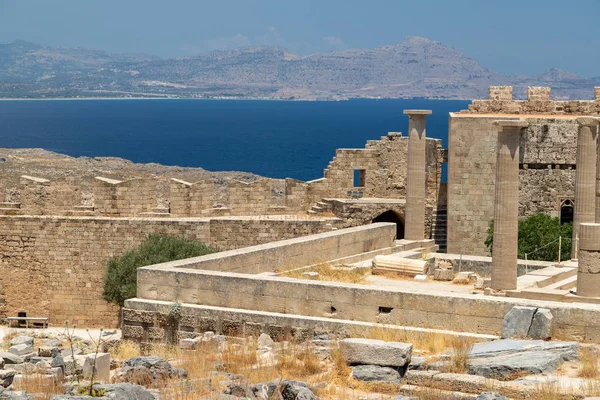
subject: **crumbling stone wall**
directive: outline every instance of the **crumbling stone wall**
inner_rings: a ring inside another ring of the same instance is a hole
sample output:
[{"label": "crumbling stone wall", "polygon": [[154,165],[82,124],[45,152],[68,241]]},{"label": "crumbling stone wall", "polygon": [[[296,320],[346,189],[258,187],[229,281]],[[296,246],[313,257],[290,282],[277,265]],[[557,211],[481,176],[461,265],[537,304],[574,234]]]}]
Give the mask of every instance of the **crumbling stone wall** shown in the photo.
[{"label": "crumbling stone wall", "polygon": [[185,237],[231,249],[331,230],[331,220],[255,219],[245,224],[242,218],[225,220],[193,218],[164,219],[158,218],[120,218],[33,216],[0,216],[0,289],[0,299],[5,298],[0,307],[0,317],[15,316],[21,311],[26,311],[28,316],[49,317],[51,325],[61,326],[66,319],[81,326],[114,327],[118,324],[118,308],[101,300],[102,282],[106,260],[110,257],[140,244],[150,232]]}]

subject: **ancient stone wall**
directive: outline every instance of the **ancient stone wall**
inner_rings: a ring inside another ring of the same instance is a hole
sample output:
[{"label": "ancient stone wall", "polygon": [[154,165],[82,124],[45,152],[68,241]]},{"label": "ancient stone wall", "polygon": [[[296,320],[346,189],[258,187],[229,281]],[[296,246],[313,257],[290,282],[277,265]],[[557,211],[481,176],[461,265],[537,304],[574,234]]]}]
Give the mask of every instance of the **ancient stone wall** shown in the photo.
[{"label": "ancient stone wall", "polygon": [[17,312],[24,311],[30,316],[49,317],[51,324],[61,326],[65,320],[84,326],[96,326],[115,327],[118,321],[118,309],[101,300],[102,280],[107,259],[141,243],[148,233],[159,233],[184,237],[212,244],[220,245],[228,249],[269,242],[298,235],[311,234],[331,230],[331,220],[300,220],[286,219],[261,221],[257,219],[248,224],[232,219],[220,223],[218,219],[122,218],[23,216],[0,216],[0,286],[3,290],[0,296],[5,302],[0,311],[3,316],[16,316]]},{"label": "ancient stone wall", "polygon": [[98,177],[95,179],[94,194],[94,203],[95,207],[101,215],[130,216],[150,212],[158,205],[157,188],[158,181],[154,179],[133,179],[126,181],[121,181]]},{"label": "ancient stone wall", "polygon": [[546,87],[530,87],[528,90],[528,99],[524,101],[513,100],[512,91],[512,87],[508,86],[489,86],[488,100],[474,100],[467,110],[462,113],[489,114],[540,114],[563,115],[600,115],[600,90],[594,87],[594,100],[580,100],[560,101],[552,100],[550,88]]},{"label": "ancient stone wall", "polygon": [[170,213],[176,216],[201,216],[205,212],[213,208],[215,201],[215,190],[213,181],[203,181],[194,183],[190,183],[185,181],[173,178],[170,183]]},{"label": "ancient stone wall", "polygon": [[[458,113],[451,115],[449,133],[448,221],[448,252],[478,255],[489,255],[488,249],[484,245],[490,221],[493,217],[497,129],[493,124],[494,120],[507,118],[503,115],[487,116]],[[575,118],[570,116],[554,117],[529,116],[523,115],[529,126],[522,131],[519,179],[519,216],[524,217],[540,211],[559,217],[561,200],[573,197],[574,186],[577,125]]]}]

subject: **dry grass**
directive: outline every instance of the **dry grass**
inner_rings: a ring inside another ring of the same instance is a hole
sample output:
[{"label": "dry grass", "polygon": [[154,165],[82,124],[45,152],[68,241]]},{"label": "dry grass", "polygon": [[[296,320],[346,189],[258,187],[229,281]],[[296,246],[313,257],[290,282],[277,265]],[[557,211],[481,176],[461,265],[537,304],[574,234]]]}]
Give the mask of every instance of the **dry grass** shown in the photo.
[{"label": "dry grass", "polygon": [[582,378],[592,379],[596,379],[600,376],[600,372],[598,364],[598,352],[596,348],[591,346],[587,347],[582,347],[580,351],[581,368],[578,373],[578,376]]},{"label": "dry grass", "polygon": [[354,329],[350,332],[350,336],[381,340],[386,341],[393,341],[411,343],[414,349],[421,350],[431,354],[436,354],[448,349],[454,349],[458,346],[471,346],[478,341],[473,338],[460,338],[456,336],[434,332],[413,331],[400,329],[389,328],[382,326],[377,326],[368,328],[358,328]]},{"label": "dry grass", "polygon": [[53,394],[64,394],[64,381],[62,380],[56,381],[43,375],[37,374],[33,374],[31,375],[24,375],[20,383],[15,385],[15,390],[22,390],[31,393],[36,393],[36,399],[49,400]]},{"label": "dry grass", "polygon": [[125,360],[134,357],[140,356],[141,354],[140,346],[136,342],[125,340],[120,343],[118,347],[111,349],[110,353],[111,359],[121,360]]},{"label": "dry grass", "polygon": [[[367,277],[372,274],[370,268],[352,268],[341,266],[334,266],[324,263],[308,268],[280,272],[280,276],[301,279],[306,279],[341,282],[352,283],[364,283]],[[318,272],[318,278],[312,278],[301,275],[306,272]]]},{"label": "dry grass", "polygon": [[452,350],[453,352],[450,365],[450,372],[459,373],[466,373],[468,369],[468,363],[469,355],[473,347],[473,341],[466,338],[460,337],[455,337],[451,339]]}]

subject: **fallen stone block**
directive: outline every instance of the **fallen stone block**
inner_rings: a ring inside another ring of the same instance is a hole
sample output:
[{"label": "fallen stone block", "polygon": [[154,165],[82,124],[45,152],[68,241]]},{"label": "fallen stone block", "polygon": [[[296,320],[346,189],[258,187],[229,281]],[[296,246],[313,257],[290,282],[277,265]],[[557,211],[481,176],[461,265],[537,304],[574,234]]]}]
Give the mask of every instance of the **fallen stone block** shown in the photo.
[{"label": "fallen stone block", "polygon": [[410,363],[412,353],[412,344],[397,342],[385,342],[380,340],[366,339],[345,339],[340,342],[340,347],[346,362],[352,365],[357,364],[402,367]]},{"label": "fallen stone block", "polygon": [[443,269],[439,268],[434,270],[434,280],[439,281],[452,281],[454,277],[454,273],[452,269]]},{"label": "fallen stone block", "polygon": [[491,280],[490,278],[486,278],[478,277],[474,285],[474,288],[478,290],[483,290],[489,288],[491,284]]},{"label": "fallen stone block", "polygon": [[535,312],[538,308],[532,307],[514,306],[505,316],[503,321],[502,338],[526,338],[529,332]]},{"label": "fallen stone block", "polygon": [[32,345],[33,347],[34,342],[34,338],[29,336],[19,335],[14,338],[9,342],[11,346],[17,345],[20,344],[25,344]]},{"label": "fallen stone block", "polygon": [[269,348],[269,349],[273,348],[274,342],[271,337],[267,334],[262,332],[257,341],[257,346],[259,349],[264,348]]},{"label": "fallen stone block", "polygon": [[508,398],[496,392],[486,392],[479,395],[476,400],[509,400]]},{"label": "fallen stone block", "polygon": [[[82,364],[83,366],[83,376],[89,379],[94,372],[94,381],[101,382],[110,382],[110,354],[106,353],[99,353],[97,354],[90,354],[86,355],[84,360]],[[95,373],[94,370],[94,365],[95,367]]]},{"label": "fallen stone block", "polygon": [[559,355],[550,351],[529,352],[529,351],[515,354],[501,355],[494,357],[471,359],[468,364],[468,373],[474,375],[482,376],[499,380],[511,380],[524,374],[543,374],[553,372],[558,368],[562,361]]},{"label": "fallen stone block", "polygon": [[528,332],[528,337],[533,339],[537,339],[546,340],[550,339],[552,335],[552,331],[553,315],[549,309],[542,308],[538,308],[533,317],[531,325]]},{"label": "fallen stone block", "polygon": [[195,338],[193,339],[185,338],[179,340],[179,345],[180,349],[185,350],[195,350],[198,346],[200,342],[200,339]]},{"label": "fallen stone block", "polygon": [[417,356],[412,356],[408,368],[410,370],[423,370],[425,369],[426,359],[425,357]]},{"label": "fallen stone block", "polygon": [[57,347],[45,346],[40,346],[38,349],[38,355],[41,357],[55,357],[59,354],[59,350]]},{"label": "fallen stone block", "polygon": [[34,352],[34,349],[32,344],[21,343],[21,344],[14,345],[9,348],[9,352],[19,356],[24,356]]},{"label": "fallen stone block", "polygon": [[566,361],[570,361],[577,360],[579,356],[579,342],[573,342],[551,341],[548,342],[540,340],[522,340],[503,339],[482,343],[478,343],[474,345],[469,355],[469,359],[491,357],[528,352],[532,352],[547,351],[552,352],[560,356],[561,360]]},{"label": "fallen stone block", "polygon": [[10,370],[0,370],[0,385],[5,388],[9,387],[13,382],[14,377],[17,373],[16,371]]},{"label": "fallen stone block", "polygon": [[401,375],[397,370],[389,367],[383,367],[376,365],[358,365],[353,367],[351,376],[356,380],[368,382],[382,382],[396,384],[401,384]]},{"label": "fallen stone block", "polygon": [[455,284],[470,284],[476,282],[479,276],[475,272],[471,271],[462,271],[461,273],[460,271],[452,281]]},{"label": "fallen stone block", "polygon": [[13,353],[9,352],[0,352],[0,356],[4,361],[5,364],[20,364],[24,362],[25,362],[24,358]]}]

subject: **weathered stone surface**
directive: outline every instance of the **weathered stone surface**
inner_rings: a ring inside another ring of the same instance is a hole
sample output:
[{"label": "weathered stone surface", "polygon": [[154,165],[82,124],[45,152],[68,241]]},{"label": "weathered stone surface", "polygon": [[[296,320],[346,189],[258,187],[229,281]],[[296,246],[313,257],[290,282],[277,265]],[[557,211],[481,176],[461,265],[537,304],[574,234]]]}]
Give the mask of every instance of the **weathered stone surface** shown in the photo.
[{"label": "weathered stone surface", "polygon": [[186,339],[180,339],[179,341],[179,345],[180,349],[185,350],[195,350],[198,346],[200,342],[200,339],[194,338],[193,339],[189,338],[184,338]]},{"label": "weathered stone surface", "polygon": [[25,361],[22,357],[9,352],[0,352],[0,357],[3,359],[5,364],[20,364],[24,362]]},{"label": "weathered stone surface", "polygon": [[479,395],[476,400],[509,400],[508,398],[496,392],[487,392]]},{"label": "weathered stone surface", "polygon": [[[109,400],[155,400],[158,398],[154,394],[147,389],[145,387],[128,383],[119,383],[117,384],[94,384],[93,389],[99,391],[104,391],[103,396],[99,397],[83,396],[70,394],[64,395],[52,395],[51,400],[89,400],[94,399]],[[71,390],[76,390],[75,388]]]},{"label": "weathered stone surface", "polygon": [[29,355],[27,354],[33,353],[34,349],[32,344],[21,343],[21,344],[14,345],[9,348],[9,352],[19,356]]},{"label": "weathered stone surface", "polygon": [[[83,368],[83,376],[89,379],[94,372],[94,381],[101,382],[110,382],[110,355],[107,353],[99,353],[97,354],[90,354],[86,355],[84,360],[82,364]],[[95,373],[94,370],[94,365],[95,367]]]},{"label": "weathered stone surface", "polygon": [[34,399],[33,395],[27,393],[23,391],[3,391],[0,395],[0,400],[32,400]]},{"label": "weathered stone surface", "polygon": [[262,332],[258,339],[257,344],[258,348],[272,348],[274,344],[274,342],[271,337],[267,334]]},{"label": "weathered stone surface", "polygon": [[117,382],[136,382],[142,380],[159,381],[175,377],[187,377],[187,372],[180,368],[173,368],[169,362],[157,356],[147,356],[145,357],[136,357],[126,360],[118,375],[114,377]]},{"label": "weathered stone surface", "polygon": [[18,373],[16,371],[8,370],[0,370],[0,383],[4,388],[8,387],[12,384],[14,376]]},{"label": "weathered stone surface", "polygon": [[454,274],[452,269],[445,269],[439,268],[434,270],[434,280],[441,281],[450,281],[454,278]]},{"label": "weathered stone surface", "polygon": [[12,346],[20,344],[24,344],[33,345],[34,343],[34,338],[32,337],[27,336],[23,335],[19,335],[9,341],[10,345]]},{"label": "weathered stone surface", "polygon": [[478,343],[474,345],[469,355],[470,359],[491,357],[521,353],[526,352],[535,352],[546,351],[554,353],[560,356],[561,360],[565,361],[569,361],[578,359],[579,349],[579,342],[569,342],[553,341],[547,342],[540,340],[521,340],[503,339],[482,343]]},{"label": "weathered stone surface", "polygon": [[412,354],[412,344],[397,342],[385,342],[380,340],[366,339],[345,339],[340,342],[342,353],[346,361],[350,364],[356,364],[375,365],[397,367],[402,367],[406,365],[410,362]]},{"label": "weathered stone surface", "polygon": [[543,308],[538,308],[534,315],[528,334],[528,338],[536,339],[547,340],[551,338],[552,334],[552,326],[553,316],[550,310]]},{"label": "weathered stone surface", "polygon": [[38,349],[38,355],[41,357],[55,357],[59,354],[59,350],[57,347],[47,346],[40,346]]},{"label": "weathered stone surface", "polygon": [[426,360],[424,357],[418,356],[412,356],[408,368],[410,370],[424,370],[425,368]]},{"label": "weathered stone surface", "polygon": [[524,373],[533,374],[549,373],[555,371],[561,363],[561,357],[557,354],[550,351],[529,351],[525,352],[485,358],[478,358],[470,360],[468,366],[468,374],[477,375],[500,380],[513,379]]},{"label": "weathered stone surface", "polygon": [[504,318],[503,324],[502,337],[505,338],[526,338],[532,323],[533,317],[536,311],[536,307],[531,307],[515,306],[508,312]]},{"label": "weathered stone surface", "polygon": [[397,370],[389,367],[383,367],[376,365],[357,365],[352,368],[352,377],[360,381],[375,382],[383,382],[395,384],[401,384],[401,375]]}]

